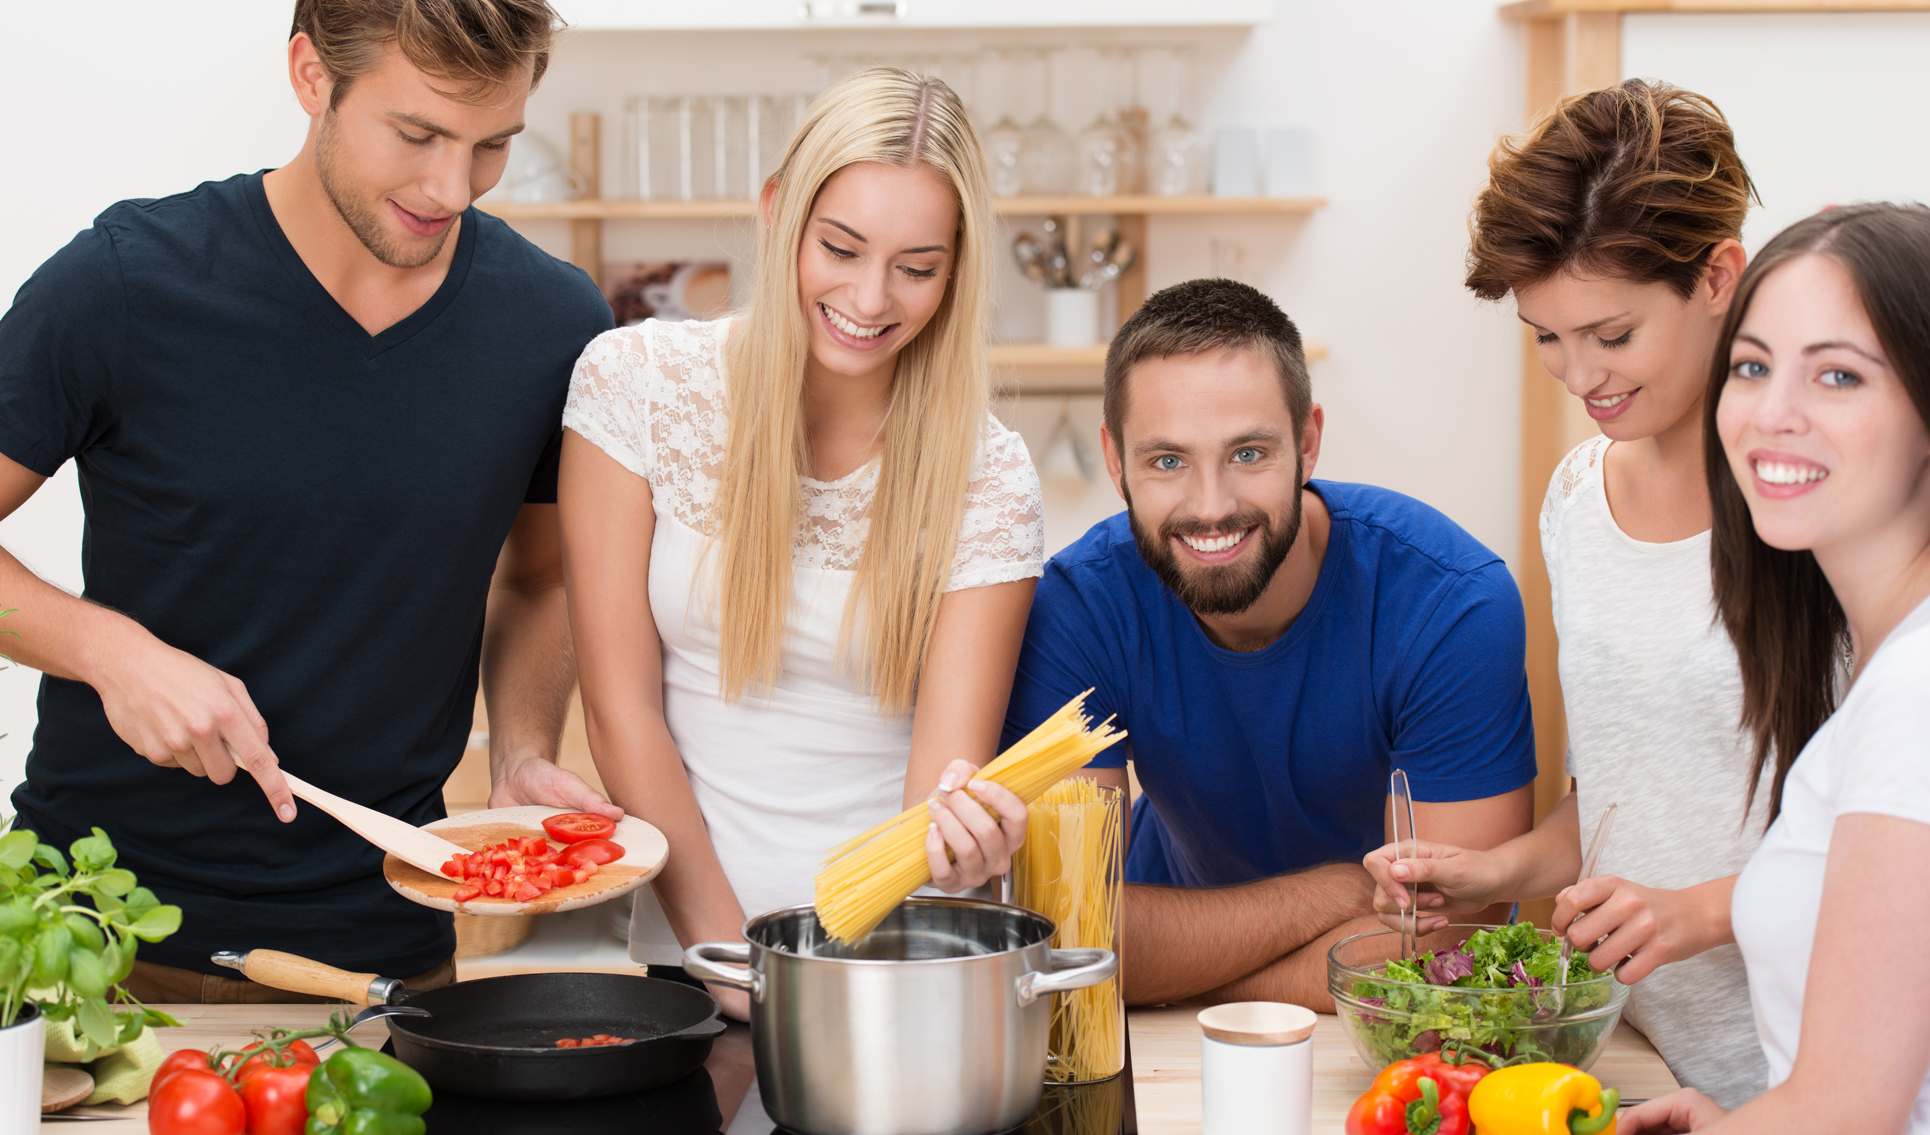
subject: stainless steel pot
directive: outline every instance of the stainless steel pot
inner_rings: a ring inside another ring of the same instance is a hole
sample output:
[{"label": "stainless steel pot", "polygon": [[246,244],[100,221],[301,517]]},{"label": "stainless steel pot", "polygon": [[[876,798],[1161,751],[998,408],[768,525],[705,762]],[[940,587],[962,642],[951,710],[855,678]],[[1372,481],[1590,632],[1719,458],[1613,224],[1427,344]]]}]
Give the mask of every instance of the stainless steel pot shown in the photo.
[{"label": "stainless steel pot", "polygon": [[749,920],[742,943],[698,943],[685,952],[685,967],[693,976],[750,993],[752,1035],[760,1095],[771,1120],[805,1135],[985,1135],[1017,1127],[1039,1103],[1045,1066],[1051,994],[1095,985],[1114,975],[1118,961],[1109,949],[1053,950],[1051,921],[1022,908],[974,900],[919,898],[906,901],[863,942],[849,948],[829,941],[810,906],[784,908]]}]

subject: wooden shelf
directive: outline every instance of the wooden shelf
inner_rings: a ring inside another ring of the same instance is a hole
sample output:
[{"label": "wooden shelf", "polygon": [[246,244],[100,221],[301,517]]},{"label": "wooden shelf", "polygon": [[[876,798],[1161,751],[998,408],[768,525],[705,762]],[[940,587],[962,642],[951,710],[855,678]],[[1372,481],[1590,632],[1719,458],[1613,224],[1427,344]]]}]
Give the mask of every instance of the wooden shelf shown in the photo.
[{"label": "wooden shelf", "polygon": [[[1001,343],[992,345],[987,353],[993,368],[1018,369],[1032,369],[1103,368],[1107,351],[1107,344],[1078,347],[1062,347],[1039,343]],[[1311,363],[1323,360],[1328,353],[1324,344],[1310,343],[1305,346],[1306,359]]]},{"label": "wooden shelf", "polygon": [[1504,18],[1520,21],[1548,20],[1573,15],[1604,14],[1761,14],[1883,12],[1930,12],[1930,0],[1518,0],[1499,9]]},{"label": "wooden shelf", "polygon": [[[988,353],[994,372],[994,388],[998,394],[1043,397],[1093,396],[1101,393],[1103,388],[1103,369],[1107,346],[1103,344],[1084,347],[1060,347],[1036,343],[1005,343],[992,345]],[[1309,364],[1325,359],[1329,353],[1324,345],[1310,342],[1304,350]]]},{"label": "wooden shelf", "polygon": [[[1265,198],[1226,198],[1207,196],[1166,197],[1135,195],[1107,197],[1070,196],[998,198],[994,210],[1002,215],[1023,216],[1070,215],[1291,215],[1311,213],[1327,205],[1323,197]],[[485,199],[477,207],[502,219],[512,221],[554,220],[559,221],[743,219],[754,215],[754,202],[740,199],[673,201],[601,199],[537,204],[525,204]]]}]

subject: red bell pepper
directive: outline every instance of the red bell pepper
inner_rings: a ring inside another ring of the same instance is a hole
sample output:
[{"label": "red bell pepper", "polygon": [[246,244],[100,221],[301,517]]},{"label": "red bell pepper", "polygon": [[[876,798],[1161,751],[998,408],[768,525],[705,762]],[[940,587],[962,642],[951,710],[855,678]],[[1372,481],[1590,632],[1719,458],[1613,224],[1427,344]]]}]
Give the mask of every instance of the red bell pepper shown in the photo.
[{"label": "red bell pepper", "polygon": [[1490,1068],[1478,1062],[1459,1063],[1444,1059],[1439,1051],[1388,1065],[1350,1109],[1345,1128],[1347,1135],[1471,1135],[1466,1098]]}]

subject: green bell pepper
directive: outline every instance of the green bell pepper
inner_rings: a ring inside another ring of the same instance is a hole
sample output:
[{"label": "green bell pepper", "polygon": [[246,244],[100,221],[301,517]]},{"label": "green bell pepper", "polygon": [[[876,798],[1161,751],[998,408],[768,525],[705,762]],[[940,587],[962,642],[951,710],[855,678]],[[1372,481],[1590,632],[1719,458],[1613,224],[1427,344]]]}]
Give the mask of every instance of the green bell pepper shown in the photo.
[{"label": "green bell pepper", "polygon": [[422,1076],[398,1060],[373,1049],[351,1047],[332,1055],[311,1074],[306,1094],[309,1115],[305,1135],[423,1135],[426,1125],[421,1117],[432,1104],[431,1090]]}]

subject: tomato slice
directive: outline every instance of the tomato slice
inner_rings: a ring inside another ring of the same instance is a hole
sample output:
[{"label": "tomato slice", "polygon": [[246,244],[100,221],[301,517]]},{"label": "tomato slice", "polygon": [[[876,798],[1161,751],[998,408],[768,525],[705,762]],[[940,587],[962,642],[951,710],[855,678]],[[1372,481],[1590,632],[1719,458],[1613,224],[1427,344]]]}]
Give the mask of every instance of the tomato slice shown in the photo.
[{"label": "tomato slice", "polygon": [[591,839],[608,838],[615,830],[614,821],[596,814],[581,812],[553,814],[542,821],[543,828],[550,838],[559,842],[571,844]]},{"label": "tomato slice", "polygon": [[621,859],[625,853],[621,845],[605,838],[593,838],[574,843],[563,852],[560,858],[562,862],[573,867],[585,862],[607,865]]}]

